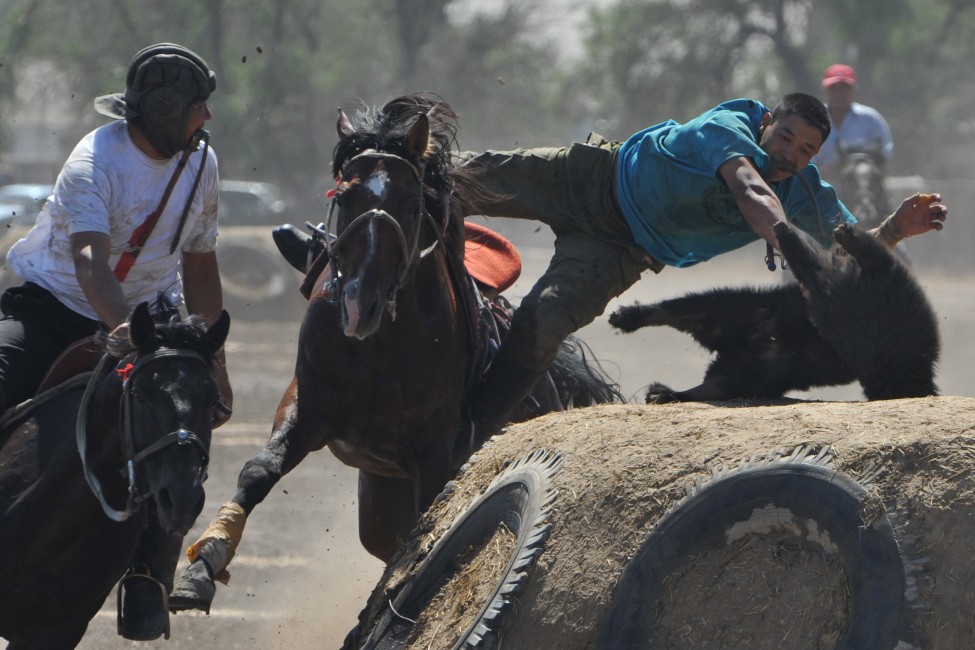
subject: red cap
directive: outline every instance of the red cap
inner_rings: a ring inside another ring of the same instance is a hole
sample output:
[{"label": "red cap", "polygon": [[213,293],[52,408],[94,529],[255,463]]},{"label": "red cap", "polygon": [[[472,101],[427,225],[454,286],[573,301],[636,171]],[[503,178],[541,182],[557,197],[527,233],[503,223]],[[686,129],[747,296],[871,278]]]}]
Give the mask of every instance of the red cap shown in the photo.
[{"label": "red cap", "polygon": [[521,270],[521,260],[520,255],[512,243],[498,233],[476,223],[468,221],[464,223],[466,228],[465,255],[465,265],[469,273],[477,280],[502,292],[511,286],[519,277]]},{"label": "red cap", "polygon": [[839,83],[844,83],[852,86],[856,86],[856,74],[852,67],[844,64],[835,64],[828,67],[823,75],[822,85],[825,89]]}]

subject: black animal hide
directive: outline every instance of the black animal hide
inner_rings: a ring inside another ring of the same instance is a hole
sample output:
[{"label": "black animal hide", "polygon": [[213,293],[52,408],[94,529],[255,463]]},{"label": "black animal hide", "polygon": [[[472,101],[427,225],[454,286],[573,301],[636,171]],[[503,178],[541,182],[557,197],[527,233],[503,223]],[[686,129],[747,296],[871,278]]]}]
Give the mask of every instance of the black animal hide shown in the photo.
[{"label": "black animal hide", "polygon": [[911,272],[870,234],[850,226],[839,226],[833,234],[838,244],[827,251],[803,232],[781,223],[774,228],[783,253],[800,284],[763,288],[728,288],[711,290],[653,304],[622,307],[610,316],[610,324],[627,333],[644,326],[667,325],[691,335],[699,344],[716,353],[700,385],[685,391],[676,391],[654,382],[647,392],[647,402],[692,401],[719,401],[750,398],[775,399],[790,391],[859,381],[866,397],[871,400],[926,396],[938,393],[934,378],[940,347],[937,319],[923,291]]}]

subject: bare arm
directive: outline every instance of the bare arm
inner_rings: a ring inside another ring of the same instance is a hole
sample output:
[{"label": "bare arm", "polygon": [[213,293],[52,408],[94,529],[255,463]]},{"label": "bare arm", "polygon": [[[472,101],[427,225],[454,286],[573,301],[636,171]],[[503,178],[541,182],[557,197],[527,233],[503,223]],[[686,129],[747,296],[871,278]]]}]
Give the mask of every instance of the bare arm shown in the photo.
[{"label": "bare arm", "polygon": [[[221,281],[215,251],[204,253],[183,253],[182,259],[183,275],[183,291],[188,313],[201,315],[208,325],[212,325],[223,311]],[[214,428],[219,427],[229,419],[232,412],[233,393],[228,374],[224,349],[222,347],[215,355],[213,371],[220,393],[221,404],[214,412]]]},{"label": "bare arm", "polygon": [[737,157],[724,162],[718,169],[719,174],[729,187],[743,216],[749,225],[758,235],[777,248],[778,243],[773,231],[775,223],[786,221],[786,216],[780,201],[749,159],[744,157]]},{"label": "bare arm", "polygon": [[215,251],[205,253],[183,253],[182,258],[183,282],[183,291],[187,309],[190,314],[197,314],[203,317],[208,325],[213,324],[220,315],[223,309],[222,300],[222,288]]},{"label": "bare arm", "polygon": [[89,303],[104,323],[112,329],[126,321],[130,310],[125,300],[121,287],[108,264],[111,241],[108,235],[96,232],[79,232],[71,235],[69,240],[75,268],[76,277]]}]

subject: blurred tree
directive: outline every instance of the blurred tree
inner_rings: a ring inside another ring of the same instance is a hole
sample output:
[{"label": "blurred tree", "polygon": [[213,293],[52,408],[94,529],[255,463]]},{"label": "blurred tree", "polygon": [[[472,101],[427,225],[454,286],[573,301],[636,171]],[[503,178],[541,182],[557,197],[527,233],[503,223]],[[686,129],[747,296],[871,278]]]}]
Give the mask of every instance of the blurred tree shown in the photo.
[{"label": "blurred tree", "polygon": [[[891,124],[895,140],[894,174],[959,175],[957,162],[947,168],[944,153],[950,143],[964,142],[969,150],[975,140],[975,124],[969,108],[975,89],[969,66],[975,46],[975,5],[968,0],[818,0],[622,0],[592,12],[584,73],[576,78],[573,94],[594,96],[599,112],[592,117],[607,119],[619,138],[666,118],[686,119],[725,99],[747,95],[771,104],[787,91],[798,90],[820,95],[820,77],[827,64],[842,61],[854,65],[862,81],[858,99],[881,110]],[[959,156],[971,161],[972,153],[958,151]]]},{"label": "blurred tree", "polygon": [[622,137],[664,118],[685,119],[723,99],[746,95],[770,102],[793,88],[818,94],[821,69],[839,59],[847,59],[864,79],[859,97],[885,112],[897,140],[896,173],[961,173],[958,162],[975,140],[975,122],[970,109],[975,93],[970,67],[975,41],[975,5],[967,0],[627,0],[594,4],[588,23],[586,49],[580,60],[561,60],[552,31],[573,0],[361,0],[354,5],[336,0],[212,0],[204,3],[189,0],[0,0],[0,137],[15,108],[37,121],[48,119],[41,111],[23,109],[23,88],[44,86],[40,102],[67,112],[71,126],[57,129],[65,151],[87,130],[104,121],[90,108],[93,96],[122,89],[128,59],[140,47],[163,40],[180,42],[202,54],[217,72],[220,90],[213,96],[213,139],[225,177],[277,181],[320,211],[335,137],[335,106],[353,109],[360,100],[373,106],[404,92],[426,89],[440,94],[463,115],[460,146],[475,149],[565,142],[595,127],[609,137]]},{"label": "blurred tree", "polygon": [[[64,154],[82,134],[105,120],[90,109],[93,96],[122,89],[128,61],[134,52],[151,42],[174,41],[198,51],[218,74],[218,91],[210,101],[215,117],[210,126],[224,177],[277,181],[311,211],[325,209],[321,196],[329,185],[328,167],[335,140],[335,107],[354,109],[358,103],[379,104],[397,94],[417,90],[437,91],[464,115],[464,126],[493,143],[495,131],[504,132],[505,141],[558,122],[553,103],[559,87],[554,54],[528,36],[533,4],[525,0],[502,0],[495,10],[485,13],[467,0],[362,0],[354,6],[338,0],[279,0],[271,4],[257,0],[213,0],[203,3],[190,0],[75,0],[70,4],[51,0],[3,0],[0,9],[0,110],[12,108],[17,88],[24,85],[31,66],[42,61],[61,74],[44,82],[65,98],[74,128],[62,132]],[[467,5],[467,11],[451,11],[456,5]],[[314,214],[300,214],[295,219],[315,218]]]}]

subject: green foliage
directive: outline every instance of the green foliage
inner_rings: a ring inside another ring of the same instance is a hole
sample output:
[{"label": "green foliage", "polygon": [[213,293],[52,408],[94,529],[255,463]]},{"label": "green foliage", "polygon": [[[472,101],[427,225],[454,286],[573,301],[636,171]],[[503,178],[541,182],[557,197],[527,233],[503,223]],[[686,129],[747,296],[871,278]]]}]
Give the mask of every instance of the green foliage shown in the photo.
[{"label": "green foliage", "polygon": [[830,63],[845,62],[855,66],[859,79],[857,100],[881,110],[890,124],[896,141],[892,173],[944,177],[968,176],[975,136],[975,119],[970,108],[975,90],[970,64],[975,46],[975,6],[969,0],[809,0],[622,0],[594,12],[590,23],[586,77],[600,79],[598,93],[600,109],[620,138],[666,118],[684,119],[732,96],[749,96],[770,103],[786,92],[800,90],[819,95],[821,73]]}]

